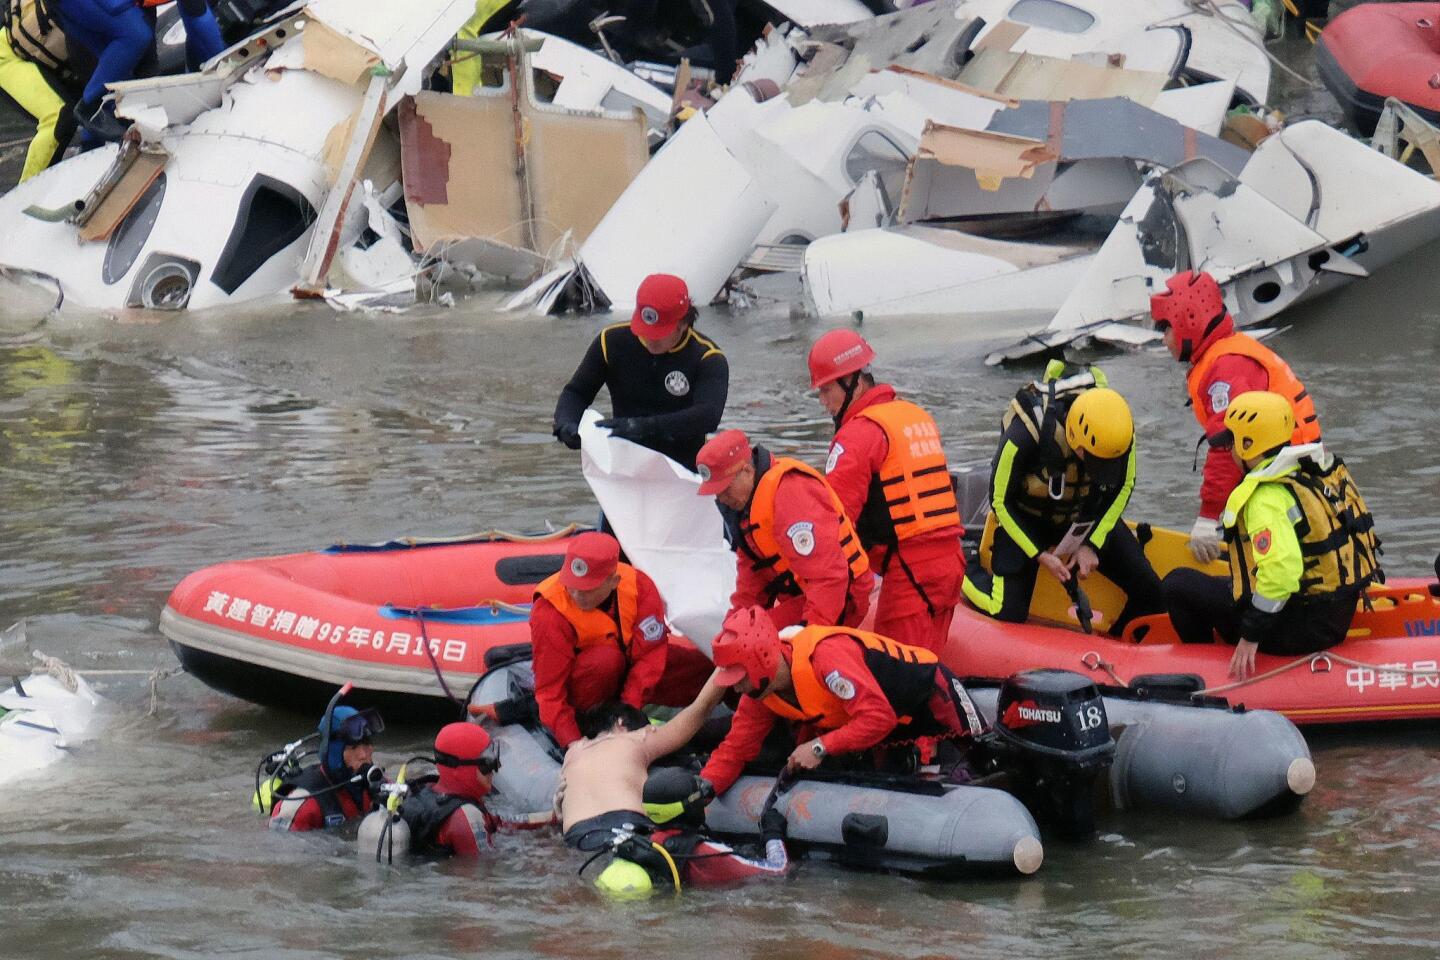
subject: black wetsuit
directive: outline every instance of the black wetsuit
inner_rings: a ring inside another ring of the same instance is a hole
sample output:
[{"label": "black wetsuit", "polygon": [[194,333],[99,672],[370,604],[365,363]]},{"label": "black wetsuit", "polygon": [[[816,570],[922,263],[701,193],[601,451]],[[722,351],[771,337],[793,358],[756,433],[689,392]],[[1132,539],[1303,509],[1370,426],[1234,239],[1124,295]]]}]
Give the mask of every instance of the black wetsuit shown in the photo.
[{"label": "black wetsuit", "polygon": [[634,429],[615,433],[666,455],[692,470],[700,447],[721,422],[728,393],[728,361],[718,345],[691,328],[672,351],[653,356],[623,322],[606,327],[595,339],[559,397],[555,413],[555,424],[577,427],[586,408],[593,402],[601,386],[609,388],[614,418],[635,418]]}]

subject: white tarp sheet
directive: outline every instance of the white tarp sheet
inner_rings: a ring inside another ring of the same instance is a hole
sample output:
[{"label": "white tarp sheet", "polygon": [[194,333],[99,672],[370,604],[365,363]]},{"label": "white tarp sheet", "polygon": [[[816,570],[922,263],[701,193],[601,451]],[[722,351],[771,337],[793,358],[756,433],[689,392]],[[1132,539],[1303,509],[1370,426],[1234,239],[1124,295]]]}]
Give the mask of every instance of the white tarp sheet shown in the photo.
[{"label": "white tarp sheet", "polygon": [[736,581],[736,559],[724,538],[723,521],[712,497],[698,497],[699,476],[661,454],[626,440],[611,437],[608,431],[595,426],[601,414],[589,409],[581,420],[582,468],[586,480],[631,563],[653,579],[666,603],[670,623],[708,655],[711,641],[723,621]]}]

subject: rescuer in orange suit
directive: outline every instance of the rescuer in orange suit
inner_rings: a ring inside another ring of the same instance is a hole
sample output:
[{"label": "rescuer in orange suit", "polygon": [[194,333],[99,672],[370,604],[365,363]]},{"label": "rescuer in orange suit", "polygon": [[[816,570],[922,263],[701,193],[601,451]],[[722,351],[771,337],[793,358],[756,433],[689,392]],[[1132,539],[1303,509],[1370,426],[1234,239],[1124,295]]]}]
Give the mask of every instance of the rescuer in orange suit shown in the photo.
[{"label": "rescuer in orange suit", "polygon": [[638,709],[648,704],[683,707],[696,697],[713,669],[707,657],[692,648],[670,645],[663,600],[650,576],[619,560],[619,543],[609,534],[589,532],[571,539],[562,569],[536,587],[530,618],[536,698],[541,720],[563,749],[581,737],[575,714],[615,699]]},{"label": "rescuer in orange suit", "polygon": [[1230,433],[1223,422],[1231,400],[1247,392],[1275,392],[1291,402],[1295,428],[1291,443],[1297,445],[1320,441],[1322,432],[1312,397],[1284,360],[1254,338],[1236,331],[1219,286],[1211,275],[1202,271],[1184,271],[1167,280],[1167,290],[1151,297],[1150,305],[1155,327],[1163,333],[1166,346],[1177,361],[1188,364],[1187,385],[1191,406],[1209,447],[1202,474],[1199,515],[1191,531],[1189,545],[1195,558],[1205,563],[1219,558],[1221,538],[1220,517],[1230,493],[1239,485],[1243,473],[1231,454]]},{"label": "rescuer in orange suit", "polygon": [[939,431],[933,417],[918,405],[898,398],[891,384],[876,383],[869,369],[876,352],[857,332],[842,329],[828,332],[815,342],[807,359],[812,385],[837,427],[825,466],[825,477],[854,523],[874,572],[882,579],[873,630],[902,643],[939,652],[944,648],[956,604],[960,601],[965,564],[960,542],[964,532]]},{"label": "rescuer in orange suit", "polygon": [[730,603],[731,610],[757,605],[769,611],[776,628],[796,624],[858,626],[867,612],[874,579],[859,538],[841,502],[820,473],[798,460],[773,456],[761,446],[752,448],[744,432],[733,429],[721,432],[707,442],[697,456],[701,496],[715,496],[725,517],[728,537],[738,556],[736,588]]}]

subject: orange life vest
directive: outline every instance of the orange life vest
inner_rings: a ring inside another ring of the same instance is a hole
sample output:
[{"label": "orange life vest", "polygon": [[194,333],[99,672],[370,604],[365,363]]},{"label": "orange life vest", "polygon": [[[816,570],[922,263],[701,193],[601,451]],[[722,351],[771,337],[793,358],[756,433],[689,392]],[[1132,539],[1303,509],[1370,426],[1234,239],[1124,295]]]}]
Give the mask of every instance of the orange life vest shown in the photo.
[{"label": "orange life vest", "polygon": [[770,570],[774,575],[766,590],[772,601],[780,595],[797,595],[804,592],[805,583],[793,573],[779,548],[774,526],[774,506],[779,483],[786,474],[796,472],[813,478],[822,484],[839,519],[839,546],[846,559],[852,581],[869,571],[869,563],[856,532],[839,499],[821,473],[806,464],[790,458],[774,457],[770,467],[756,484],[747,518],[741,524],[742,535],[753,540],[758,555],[746,550],[756,570]]},{"label": "orange life vest", "polygon": [[938,529],[960,526],[961,521],[938,428],[932,416],[916,404],[897,399],[865,408],[856,415],[877,423],[886,434],[889,448],[876,476],[857,524],[866,546],[901,541]]},{"label": "orange life vest", "polygon": [[807,626],[790,639],[792,692],[797,707],[775,693],[762,698],[763,705],[782,718],[811,723],[823,730],[834,730],[850,720],[846,703],[822,677],[817,676],[812,661],[815,646],[831,636],[841,635],[852,638],[864,647],[866,664],[891,703],[900,724],[909,723],[916,710],[924,706],[934,691],[937,656],[931,651],[903,644],[871,632],[838,627]]},{"label": "orange life vest", "polygon": [[1202,428],[1208,426],[1202,389],[1215,362],[1223,355],[1238,355],[1252,359],[1265,369],[1268,380],[1268,390],[1286,397],[1291,402],[1295,425],[1291,443],[1295,445],[1320,441],[1320,426],[1313,402],[1306,389],[1283,359],[1249,335],[1237,332],[1212,344],[1187,374],[1187,384],[1193,411]]},{"label": "orange life vest", "polygon": [[575,629],[577,650],[606,645],[617,645],[631,660],[631,646],[638,609],[638,572],[632,565],[621,563],[616,567],[621,579],[615,591],[618,616],[606,611],[611,605],[606,603],[592,610],[582,610],[573,602],[558,573],[541,582],[535,590],[534,597],[544,599],[554,606]]}]

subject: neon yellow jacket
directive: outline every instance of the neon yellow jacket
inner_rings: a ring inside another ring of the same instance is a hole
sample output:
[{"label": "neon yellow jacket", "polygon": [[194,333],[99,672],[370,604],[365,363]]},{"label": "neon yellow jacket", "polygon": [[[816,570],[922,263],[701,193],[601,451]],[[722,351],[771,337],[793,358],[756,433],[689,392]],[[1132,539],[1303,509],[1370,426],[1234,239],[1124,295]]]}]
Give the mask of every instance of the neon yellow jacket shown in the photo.
[{"label": "neon yellow jacket", "polygon": [[1252,605],[1265,613],[1278,613],[1292,596],[1299,592],[1304,566],[1304,558],[1296,528],[1303,514],[1296,500],[1282,480],[1299,469],[1292,459],[1279,465],[1271,457],[1249,472],[1229,497],[1221,519],[1225,527],[1235,529],[1237,535],[1229,555],[1236,600],[1242,599],[1247,585]]},{"label": "neon yellow jacket", "polygon": [[20,178],[21,183],[48,166],[58,146],[55,131],[64,106],[63,100],[50,85],[36,65],[17,56],[10,45],[7,32],[0,27],[0,88],[37,121],[36,132],[30,143]]}]

